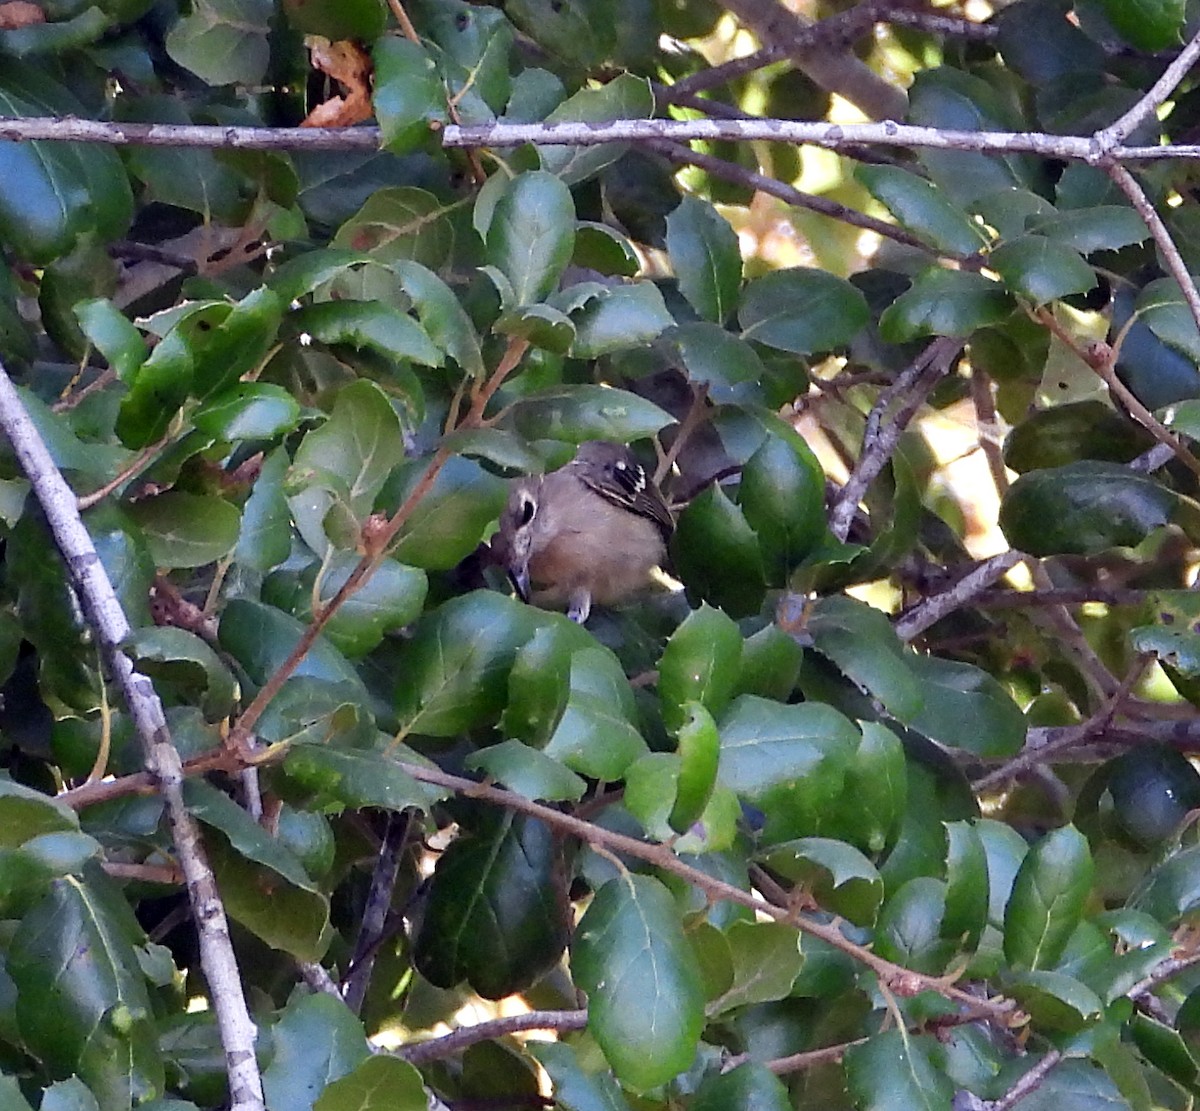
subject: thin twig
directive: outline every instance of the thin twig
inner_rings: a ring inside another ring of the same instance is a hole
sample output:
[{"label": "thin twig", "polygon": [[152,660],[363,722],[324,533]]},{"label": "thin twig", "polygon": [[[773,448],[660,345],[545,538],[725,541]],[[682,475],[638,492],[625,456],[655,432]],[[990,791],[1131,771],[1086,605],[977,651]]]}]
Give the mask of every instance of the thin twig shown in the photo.
[{"label": "thin twig", "polygon": [[1025,558],[1022,553],[1009,550],[985,560],[956,582],[951,588],[927,598],[899,617],[893,625],[897,636],[904,641],[911,640],[954,611],[968,604],[975,603],[976,598],[993,582]]},{"label": "thin twig", "polygon": [[1041,1060],[1020,1077],[1005,1095],[997,1100],[984,1102],[980,1106],[986,1111],[1010,1111],[1018,1102],[1041,1086],[1049,1074],[1063,1059],[1064,1054],[1057,1050],[1049,1050]]},{"label": "thin twig", "polygon": [[1111,149],[1126,139],[1168,99],[1186,76],[1200,55],[1200,33],[1193,37],[1150,89],[1126,112],[1112,124],[1096,133],[1096,139],[1104,149]]},{"label": "thin twig", "polygon": [[[963,345],[963,340],[950,337],[939,337],[929,344],[880,396],[868,417],[861,454],[855,468],[837,496],[830,514],[830,530],[836,538],[845,542],[856,510],[867,490],[889,460],[903,432],[937,382],[946,374]],[[882,422],[893,402],[903,399],[886,426]]]},{"label": "thin twig", "polygon": [[696,887],[712,901],[725,900],[791,925],[841,951],[874,973],[881,983],[891,983],[908,996],[924,990],[937,992],[947,999],[975,1009],[979,1017],[1003,1021],[1015,1006],[1008,1000],[980,998],[942,979],[901,967],[849,940],[835,925],[823,922],[713,877],[681,860],[668,845],[648,843],[592,823],[506,790],[422,766],[399,762],[395,765],[419,781],[434,784],[473,799],[539,818],[552,828],[570,833],[594,848],[598,847],[646,861]]},{"label": "thin twig", "polygon": [[198,933],[202,968],[209,987],[224,1051],[233,1111],[263,1111],[262,1084],[254,1051],[256,1030],[247,1009],[224,909],[201,840],[198,825],[185,806],[182,793],[183,773],[180,757],[172,743],[161,704],[148,677],[138,674],[120,647],[131,628],[79,513],[75,495],[55,465],[4,368],[0,363],[0,427],[7,436],[37,496],[111,672],[121,688],[143,750],[146,767],[162,794],[176,852],[186,880]]},{"label": "thin twig", "polygon": [[587,1009],[574,1010],[536,1011],[499,1018],[459,1028],[446,1035],[426,1041],[407,1044],[397,1051],[397,1055],[416,1067],[457,1055],[472,1045],[519,1032],[540,1031],[570,1032],[585,1029],[587,1025]]},{"label": "thin twig", "polygon": [[78,508],[82,512],[97,504],[121,486],[145,470],[171,438],[171,433],[167,432],[162,438],[145,448],[112,479],[93,491],[78,497]]}]

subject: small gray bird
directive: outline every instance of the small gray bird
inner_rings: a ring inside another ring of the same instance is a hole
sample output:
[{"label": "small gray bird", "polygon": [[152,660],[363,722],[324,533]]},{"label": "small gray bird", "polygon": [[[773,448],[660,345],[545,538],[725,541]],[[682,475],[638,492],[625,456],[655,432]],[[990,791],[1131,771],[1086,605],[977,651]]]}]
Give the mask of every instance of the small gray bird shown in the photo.
[{"label": "small gray bird", "polygon": [[653,571],[663,563],[674,522],[661,493],[631,451],[623,445],[594,441],[581,444],[574,459],[563,467],[543,476],[531,476],[515,482],[491,545],[496,560],[506,568],[522,598],[539,606],[558,607],[567,604],[569,617],[580,624],[587,620],[592,604],[616,604],[649,585]]}]

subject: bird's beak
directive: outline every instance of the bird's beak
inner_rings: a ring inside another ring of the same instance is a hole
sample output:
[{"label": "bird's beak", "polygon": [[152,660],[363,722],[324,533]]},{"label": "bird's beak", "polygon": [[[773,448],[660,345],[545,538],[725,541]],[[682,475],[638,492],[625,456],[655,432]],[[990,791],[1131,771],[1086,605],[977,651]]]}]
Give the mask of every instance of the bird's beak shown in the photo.
[{"label": "bird's beak", "polygon": [[509,568],[509,576],[520,598],[528,603],[530,595],[530,582],[528,566],[523,565],[517,568]]}]

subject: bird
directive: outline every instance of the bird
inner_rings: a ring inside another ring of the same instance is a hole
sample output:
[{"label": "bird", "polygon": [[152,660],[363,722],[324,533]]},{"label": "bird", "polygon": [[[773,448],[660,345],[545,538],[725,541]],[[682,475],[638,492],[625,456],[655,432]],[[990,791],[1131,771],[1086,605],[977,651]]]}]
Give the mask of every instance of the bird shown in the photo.
[{"label": "bird", "polygon": [[491,545],[493,557],[507,572],[521,598],[541,607],[566,607],[569,618],[579,624],[586,622],[593,604],[613,605],[632,597],[652,582],[654,570],[664,563],[674,524],[671,512],[657,486],[628,446],[602,441],[581,443],[572,461],[548,474],[523,478],[514,483]]}]

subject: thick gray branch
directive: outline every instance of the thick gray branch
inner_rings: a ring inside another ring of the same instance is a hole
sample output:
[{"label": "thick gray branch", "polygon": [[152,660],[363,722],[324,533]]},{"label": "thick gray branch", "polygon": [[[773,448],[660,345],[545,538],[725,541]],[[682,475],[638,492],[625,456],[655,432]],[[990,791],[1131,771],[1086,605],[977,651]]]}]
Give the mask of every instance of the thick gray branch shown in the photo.
[{"label": "thick gray branch", "polygon": [[232,1111],[263,1111],[261,1081],[254,1049],[256,1030],[247,1010],[224,911],[203,848],[197,824],[185,807],[182,794],[183,774],[180,758],[172,743],[160,702],[148,678],[137,673],[119,646],[131,629],[77,508],[76,497],[51,458],[4,368],[0,363],[0,428],[9,440],[43,510],[92,628],[97,634],[108,666],[121,688],[142,745],[146,765],[162,794],[176,850],[186,883],[198,932],[202,967],[210,989],[226,1059]]}]

